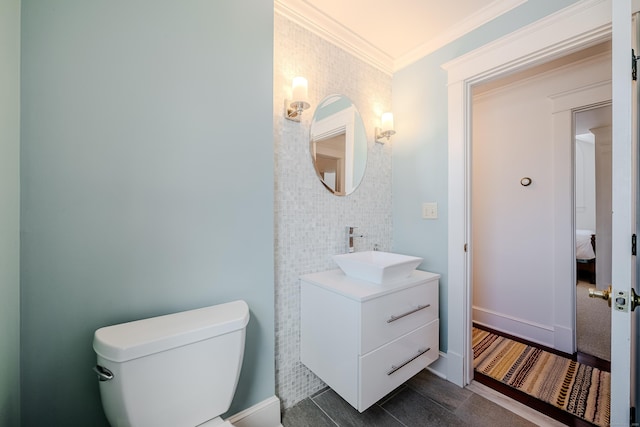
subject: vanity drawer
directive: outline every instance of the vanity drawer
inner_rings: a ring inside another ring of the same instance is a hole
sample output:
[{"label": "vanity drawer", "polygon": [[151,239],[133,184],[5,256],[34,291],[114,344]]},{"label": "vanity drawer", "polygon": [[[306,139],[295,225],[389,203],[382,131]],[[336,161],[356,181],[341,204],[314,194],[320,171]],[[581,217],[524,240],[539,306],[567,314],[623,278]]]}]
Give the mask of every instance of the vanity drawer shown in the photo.
[{"label": "vanity drawer", "polygon": [[438,358],[439,350],[438,319],[360,358],[359,378],[360,384],[360,391],[358,408],[361,412],[379,400],[391,391],[405,382]]},{"label": "vanity drawer", "polygon": [[438,281],[435,280],[397,292],[367,301],[362,306],[361,329],[362,333],[360,355],[363,355],[413,330],[438,318]]}]

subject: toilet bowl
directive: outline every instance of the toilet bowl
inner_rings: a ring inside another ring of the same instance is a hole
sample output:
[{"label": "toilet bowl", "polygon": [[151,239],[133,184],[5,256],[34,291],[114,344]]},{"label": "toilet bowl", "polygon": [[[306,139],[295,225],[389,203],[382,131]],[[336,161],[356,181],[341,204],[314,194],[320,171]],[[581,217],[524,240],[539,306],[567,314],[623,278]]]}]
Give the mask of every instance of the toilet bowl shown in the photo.
[{"label": "toilet bowl", "polygon": [[98,375],[101,398],[105,414],[112,427],[128,426],[132,427],[219,426],[232,426],[219,417],[229,409],[237,384],[243,359],[246,327],[249,320],[249,308],[243,300],[233,302],[100,328],[94,334],[93,348],[97,356],[97,364],[94,370]]}]

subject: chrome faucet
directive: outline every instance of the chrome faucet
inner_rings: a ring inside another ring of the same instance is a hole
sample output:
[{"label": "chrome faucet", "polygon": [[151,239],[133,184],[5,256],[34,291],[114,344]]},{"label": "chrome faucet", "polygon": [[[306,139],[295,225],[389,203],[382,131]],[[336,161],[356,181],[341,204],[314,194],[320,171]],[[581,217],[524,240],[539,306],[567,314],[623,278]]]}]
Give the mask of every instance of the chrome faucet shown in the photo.
[{"label": "chrome faucet", "polygon": [[348,253],[351,253],[355,251],[353,239],[357,237],[363,237],[365,236],[361,235],[354,234],[356,227],[351,226],[347,226],[346,228],[347,240],[347,249]]}]

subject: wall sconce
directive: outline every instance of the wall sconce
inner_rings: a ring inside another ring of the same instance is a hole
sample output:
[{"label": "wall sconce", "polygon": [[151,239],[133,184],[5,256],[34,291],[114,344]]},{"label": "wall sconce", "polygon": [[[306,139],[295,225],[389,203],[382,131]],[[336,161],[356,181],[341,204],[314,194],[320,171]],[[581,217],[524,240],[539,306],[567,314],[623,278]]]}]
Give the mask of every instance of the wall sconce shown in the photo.
[{"label": "wall sconce", "polygon": [[375,127],[375,142],[383,144],[389,141],[390,137],[396,133],[394,129],[393,114],[392,112],[384,112],[381,117],[381,127]]},{"label": "wall sconce", "polygon": [[308,83],[306,78],[302,77],[295,77],[292,82],[292,100],[285,99],[285,118],[293,121],[300,122],[303,111],[309,108],[310,104],[307,102],[308,98]]}]

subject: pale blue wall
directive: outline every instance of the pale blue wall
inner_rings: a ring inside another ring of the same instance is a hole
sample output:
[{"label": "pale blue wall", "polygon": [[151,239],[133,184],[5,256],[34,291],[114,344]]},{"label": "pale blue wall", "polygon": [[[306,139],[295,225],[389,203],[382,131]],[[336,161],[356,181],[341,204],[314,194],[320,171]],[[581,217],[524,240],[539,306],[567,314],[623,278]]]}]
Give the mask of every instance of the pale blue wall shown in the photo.
[{"label": "pale blue wall", "polygon": [[251,309],[243,369],[231,414],[274,395],[274,242],[273,192],[274,182],[272,104],[273,82],[273,3],[256,0],[127,1],[23,0],[22,11],[22,355],[22,414],[24,426],[106,426],[99,399],[98,384],[90,369],[96,361],[92,348],[93,331],[101,326],[245,298]]},{"label": "pale blue wall", "polygon": [[0,426],[18,426],[20,417],[20,357],[20,296],[19,269],[20,235],[19,231],[20,209],[19,160],[20,146],[20,0],[0,0]]},{"label": "pale blue wall", "polygon": [[[393,77],[393,109],[397,134],[393,137],[393,249],[398,252],[424,257],[425,261],[419,268],[442,274],[440,288],[441,350],[446,351],[448,347],[447,336],[447,267],[448,232],[447,223],[448,208],[447,167],[448,158],[447,135],[447,73],[440,67],[445,63],[569,5],[577,0],[536,0],[529,1],[395,73]],[[425,220],[421,218],[421,206],[423,202],[438,202],[439,218],[435,220]]]}]

